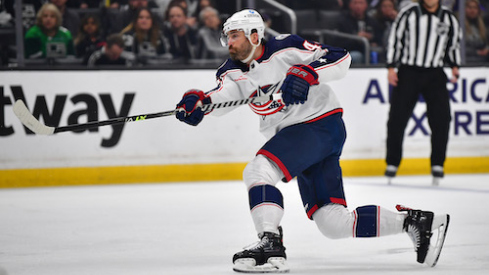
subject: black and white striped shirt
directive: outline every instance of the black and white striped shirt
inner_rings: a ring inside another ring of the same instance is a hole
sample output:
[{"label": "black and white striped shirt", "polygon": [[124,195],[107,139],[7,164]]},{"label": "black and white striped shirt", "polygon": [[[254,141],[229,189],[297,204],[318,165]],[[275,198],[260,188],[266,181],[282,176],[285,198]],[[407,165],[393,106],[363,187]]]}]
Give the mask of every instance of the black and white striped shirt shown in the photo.
[{"label": "black and white striped shirt", "polygon": [[461,61],[460,50],[460,42],[462,37],[462,33],[459,23],[453,13],[445,7],[441,6],[433,13],[428,12],[420,3],[412,3],[400,11],[393,25],[389,36],[389,40],[387,52],[387,67],[395,67],[400,64],[405,65],[427,68],[436,68],[444,66],[444,62],[451,67],[460,66]]}]

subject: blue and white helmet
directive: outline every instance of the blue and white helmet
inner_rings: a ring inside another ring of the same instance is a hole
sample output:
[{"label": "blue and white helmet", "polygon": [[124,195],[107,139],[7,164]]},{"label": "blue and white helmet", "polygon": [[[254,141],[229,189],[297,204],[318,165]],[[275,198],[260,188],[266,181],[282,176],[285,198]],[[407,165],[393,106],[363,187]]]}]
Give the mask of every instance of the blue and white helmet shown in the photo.
[{"label": "blue and white helmet", "polygon": [[259,37],[258,41],[261,41],[264,36],[265,32],[265,26],[263,20],[261,16],[257,11],[250,9],[246,9],[235,13],[230,17],[226,21],[223,26],[223,34],[221,38],[221,43],[223,46],[227,46],[227,35],[229,31],[235,30],[239,30],[243,31],[248,40],[251,42],[250,36],[255,29]]}]

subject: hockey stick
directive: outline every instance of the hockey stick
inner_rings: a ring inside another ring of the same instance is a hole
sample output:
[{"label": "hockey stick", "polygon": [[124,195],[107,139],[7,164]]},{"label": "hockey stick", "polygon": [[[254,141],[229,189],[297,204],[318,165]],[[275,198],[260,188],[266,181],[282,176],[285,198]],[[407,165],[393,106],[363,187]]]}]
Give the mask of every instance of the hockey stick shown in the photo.
[{"label": "hockey stick", "polygon": [[[13,108],[14,113],[25,126],[36,134],[41,135],[50,135],[62,132],[84,130],[97,127],[110,125],[123,124],[129,122],[139,121],[174,115],[179,110],[171,110],[162,112],[143,114],[134,116],[114,118],[102,121],[95,121],[86,123],[57,127],[46,126],[46,125],[42,123],[32,115],[22,100],[17,100],[14,105]],[[253,103],[257,103],[281,99],[281,94],[274,94],[263,96],[250,98],[218,103],[214,103],[202,105],[201,109],[205,112],[209,112],[215,109],[243,105]]]}]

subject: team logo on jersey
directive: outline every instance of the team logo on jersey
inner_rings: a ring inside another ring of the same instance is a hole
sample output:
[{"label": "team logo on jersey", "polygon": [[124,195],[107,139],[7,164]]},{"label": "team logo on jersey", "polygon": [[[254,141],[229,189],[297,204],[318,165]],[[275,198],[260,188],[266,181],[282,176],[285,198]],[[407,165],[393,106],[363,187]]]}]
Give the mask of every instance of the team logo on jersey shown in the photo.
[{"label": "team logo on jersey", "polygon": [[[272,100],[262,103],[250,103],[249,105],[253,112],[259,115],[266,116],[276,113],[284,109],[285,105],[281,100]],[[265,86],[260,88],[252,94],[252,97],[261,96],[269,94],[277,93],[279,90],[279,86],[280,82],[279,83],[272,85]]]},{"label": "team logo on jersey", "polygon": [[288,37],[289,36],[291,35],[289,34],[281,34],[275,37],[276,40],[282,40]]},{"label": "team logo on jersey", "polygon": [[443,22],[439,22],[437,25],[436,30],[437,35],[440,36],[444,36],[448,34],[449,30],[449,25]]}]

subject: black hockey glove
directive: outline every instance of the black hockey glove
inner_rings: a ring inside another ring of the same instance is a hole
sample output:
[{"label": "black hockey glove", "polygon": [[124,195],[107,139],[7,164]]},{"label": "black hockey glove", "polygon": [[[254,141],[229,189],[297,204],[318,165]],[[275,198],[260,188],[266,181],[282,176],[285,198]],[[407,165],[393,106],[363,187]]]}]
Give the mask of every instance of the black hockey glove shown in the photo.
[{"label": "black hockey glove", "polygon": [[318,79],[318,75],[310,65],[302,65],[298,64],[291,67],[287,72],[286,77],[283,84],[281,88],[282,92],[282,97],[283,101],[286,105],[293,104],[303,104],[307,99],[310,86],[319,84]]},{"label": "black hockey glove", "polygon": [[207,104],[211,103],[211,99],[201,90],[192,89],[186,92],[183,96],[182,100],[177,104],[176,109],[179,109],[176,113],[177,119],[193,126],[196,126],[202,121],[204,114],[200,107],[201,104]]}]

